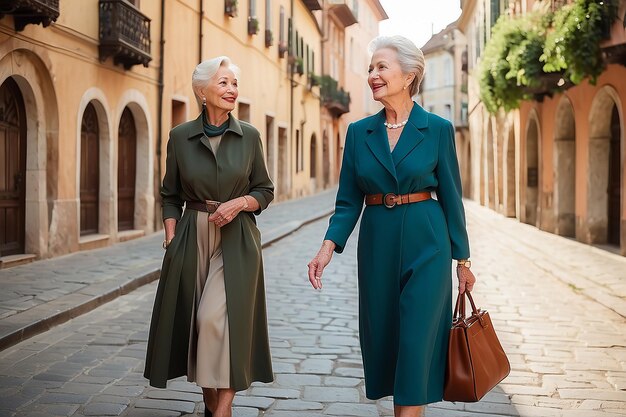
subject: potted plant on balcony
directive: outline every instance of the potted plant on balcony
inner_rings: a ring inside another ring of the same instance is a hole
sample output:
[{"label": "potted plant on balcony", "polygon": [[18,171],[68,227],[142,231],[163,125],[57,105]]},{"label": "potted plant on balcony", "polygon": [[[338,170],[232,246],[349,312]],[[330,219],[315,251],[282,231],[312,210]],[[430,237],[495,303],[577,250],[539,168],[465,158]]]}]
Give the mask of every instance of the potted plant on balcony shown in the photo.
[{"label": "potted plant on balcony", "polygon": [[298,73],[300,76],[304,74],[304,72],[303,59],[300,57],[296,57],[293,66],[294,64],[294,72]]},{"label": "potted plant on balcony", "polygon": [[286,43],[283,41],[278,43],[278,52],[279,58],[284,58],[285,55],[288,49]]},{"label": "potted plant on balcony", "polygon": [[272,29],[266,29],[265,32],[265,47],[269,47],[273,45],[273,34],[271,30]]},{"label": "potted plant on balcony", "polygon": [[539,78],[543,73],[542,64],[539,60],[543,50],[548,22],[541,14],[530,14],[522,17],[513,18],[502,16],[493,28],[491,38],[485,48],[479,70],[480,95],[488,111],[493,114],[501,107],[508,111],[519,106],[520,101],[526,98],[530,98],[530,93],[523,89],[539,86]]},{"label": "potted plant on balcony", "polygon": [[225,4],[224,13],[229,16],[232,17],[236,17],[237,15],[237,6],[238,0],[225,0]]},{"label": "potted plant on balcony", "polygon": [[250,36],[255,35],[258,33],[259,29],[259,22],[257,18],[255,17],[249,16],[248,19],[248,33]]},{"label": "potted plant on balcony", "polygon": [[589,0],[576,0],[574,3],[567,5],[555,12],[551,30],[548,34],[541,59],[545,64],[543,68],[545,72],[563,72],[565,78],[574,84],[578,84],[588,77],[593,85],[604,69],[604,65],[600,43],[610,32],[610,28],[617,15],[617,8],[615,0],[605,0],[600,2]]},{"label": "potted plant on balcony", "polygon": [[231,17],[236,17],[238,12],[238,0],[225,0],[225,14]]}]

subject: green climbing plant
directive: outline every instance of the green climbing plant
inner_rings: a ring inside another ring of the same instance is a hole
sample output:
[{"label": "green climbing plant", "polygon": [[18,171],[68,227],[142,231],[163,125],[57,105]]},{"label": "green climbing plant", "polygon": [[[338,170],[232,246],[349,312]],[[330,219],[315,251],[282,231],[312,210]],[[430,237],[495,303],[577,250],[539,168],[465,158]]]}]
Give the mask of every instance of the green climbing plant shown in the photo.
[{"label": "green climbing plant", "polygon": [[521,17],[513,18],[503,15],[493,28],[492,36],[484,51],[479,71],[480,95],[489,112],[494,113],[501,107],[506,110],[510,110],[519,106],[519,102],[528,95],[522,87],[534,87],[537,83],[538,75],[542,73],[542,65],[539,59],[542,53],[546,35],[547,20],[537,13]]},{"label": "green climbing plant", "polygon": [[565,78],[577,85],[587,77],[594,84],[605,67],[602,57],[600,42],[608,36],[611,25],[617,16],[617,9],[615,0],[577,0],[571,4],[567,5],[555,12],[552,25],[552,30],[548,33],[543,53],[539,59],[544,63],[543,68],[545,72],[556,72],[563,71]]},{"label": "green climbing plant", "polygon": [[[535,92],[549,93],[568,85],[576,85],[588,78],[593,84],[605,68],[600,45],[601,41],[607,38],[612,24],[617,16],[617,0],[575,0],[574,2],[561,8],[554,13],[538,11],[517,17],[502,15],[492,30],[491,37],[482,55],[479,70],[480,95],[488,111],[493,114],[500,108],[510,110],[519,107],[520,101],[531,98]],[[553,79],[562,79],[560,83],[554,83]]]}]

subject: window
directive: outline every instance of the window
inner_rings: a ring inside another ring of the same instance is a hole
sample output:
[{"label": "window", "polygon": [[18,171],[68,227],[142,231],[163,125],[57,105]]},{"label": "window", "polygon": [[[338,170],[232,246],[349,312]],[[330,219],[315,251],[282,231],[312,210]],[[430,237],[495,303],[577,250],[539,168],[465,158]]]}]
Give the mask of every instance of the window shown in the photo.
[{"label": "window", "polygon": [[246,103],[239,102],[238,107],[238,119],[243,121],[250,122],[250,105]]},{"label": "window", "polygon": [[256,0],[249,0],[249,16],[252,17],[256,17]]},{"label": "window", "polygon": [[450,104],[446,104],[444,108],[444,112],[443,117],[448,120],[452,121],[452,107]]},{"label": "window", "polygon": [[279,41],[280,45],[284,45],[285,43],[285,11],[284,6],[280,5],[279,30]]}]

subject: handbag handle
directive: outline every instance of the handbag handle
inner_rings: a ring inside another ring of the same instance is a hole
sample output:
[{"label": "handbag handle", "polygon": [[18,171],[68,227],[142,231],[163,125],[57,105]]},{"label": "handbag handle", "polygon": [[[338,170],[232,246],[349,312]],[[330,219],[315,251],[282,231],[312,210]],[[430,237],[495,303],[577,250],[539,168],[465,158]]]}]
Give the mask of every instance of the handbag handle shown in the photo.
[{"label": "handbag handle", "polygon": [[465,304],[466,295],[470,302],[472,310],[472,315],[478,316],[479,312],[474,302],[470,292],[466,291],[458,294],[455,307],[453,316],[453,320],[465,320],[465,313],[466,309]]}]

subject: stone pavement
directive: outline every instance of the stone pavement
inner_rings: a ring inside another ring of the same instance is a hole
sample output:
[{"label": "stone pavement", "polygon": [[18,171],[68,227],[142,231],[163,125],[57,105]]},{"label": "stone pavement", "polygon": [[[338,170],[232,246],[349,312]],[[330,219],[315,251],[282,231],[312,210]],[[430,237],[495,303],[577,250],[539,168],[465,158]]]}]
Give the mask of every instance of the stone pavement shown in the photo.
[{"label": "stone pavement", "polygon": [[[0,270],[0,281],[2,288],[0,295],[0,350],[95,308],[158,278],[163,255],[161,244],[164,232],[160,231],[146,237],[95,250],[81,252],[7,269]],[[303,225],[332,213],[336,188],[312,196],[272,205],[258,217],[264,247],[296,230]]]},{"label": "stone pavement", "polygon": [[[624,281],[624,259],[547,234],[467,202],[467,208],[474,270],[479,280],[473,295],[479,306],[489,311],[512,364],[512,374],[478,404],[440,403],[428,406],[426,417],[492,417],[496,416],[553,417],[614,417],[626,415],[626,320],[609,301],[622,299],[617,290]],[[276,380],[271,384],[257,384],[236,396],[234,417],[257,417],[392,416],[390,398],[375,402],[364,399],[358,336],[356,270],[356,239],[353,235],[343,255],[336,255],[326,271],[323,291],[311,290],[306,277],[306,264],[318,248],[327,224],[326,219],[309,224],[264,250],[271,345]],[[202,416],[200,389],[182,379],[171,382],[166,390],[149,388],[141,375],[151,308],[156,285],[152,282],[97,309],[0,352],[0,417],[87,416],[119,415],[137,417]],[[603,291],[614,298],[595,297],[563,276],[578,275],[588,280],[590,288]],[[570,251],[576,251],[570,267]]]}]

